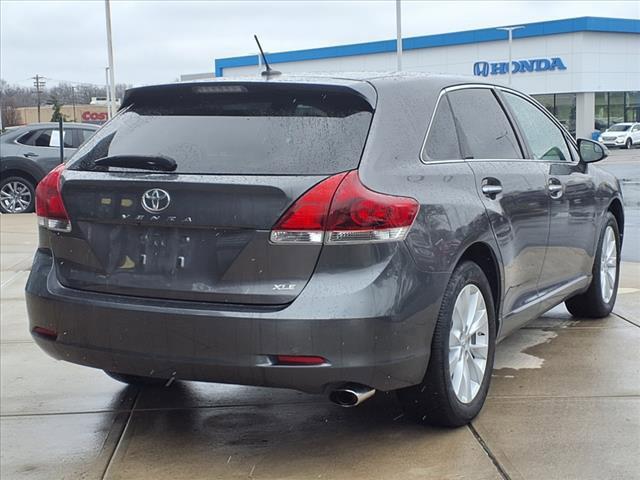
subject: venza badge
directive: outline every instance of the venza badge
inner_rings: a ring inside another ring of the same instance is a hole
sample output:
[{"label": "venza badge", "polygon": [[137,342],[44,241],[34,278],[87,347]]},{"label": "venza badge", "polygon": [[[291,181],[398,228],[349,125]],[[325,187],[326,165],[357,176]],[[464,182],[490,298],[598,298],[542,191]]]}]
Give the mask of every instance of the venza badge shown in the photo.
[{"label": "venza badge", "polygon": [[160,212],[164,210],[169,206],[170,202],[170,196],[168,192],[164,190],[155,188],[148,190],[143,194],[142,199],[142,205],[145,210],[150,213],[156,213]]}]

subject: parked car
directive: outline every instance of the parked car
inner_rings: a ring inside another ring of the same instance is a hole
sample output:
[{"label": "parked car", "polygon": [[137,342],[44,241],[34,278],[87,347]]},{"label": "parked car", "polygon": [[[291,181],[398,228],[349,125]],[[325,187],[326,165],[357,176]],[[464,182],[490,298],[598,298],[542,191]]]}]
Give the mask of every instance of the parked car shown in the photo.
[{"label": "parked car", "polygon": [[325,392],[337,405],[356,406],[378,391],[396,391],[408,413],[420,421],[449,426],[465,425],[480,411],[488,391],[497,341],[563,301],[571,313],[583,318],[607,316],[615,305],[624,222],[622,195],[616,178],[593,164],[607,155],[607,149],[593,140],[576,141],[536,100],[511,89],[460,76],[381,75],[346,78],[317,77],[159,85],[128,90],[120,114],[83,145],[68,163],[53,170],[39,186],[36,200],[41,239],[26,288],[30,327],[35,342],[52,357],[105,370],[112,377],[129,384],[168,385],[178,379],[290,388],[308,392]]},{"label": "parked car", "polygon": [[[33,212],[35,208],[35,188],[42,178],[60,163],[60,139],[57,123],[40,123],[9,130],[0,136],[0,213],[24,213]],[[90,124],[64,123],[63,139],[65,148],[65,158],[69,157],[85,140],[91,137],[98,127]]]},{"label": "parked car", "polygon": [[636,145],[640,144],[640,123],[617,123],[610,127],[601,134],[598,140],[603,144],[609,147],[621,147],[629,149]]}]

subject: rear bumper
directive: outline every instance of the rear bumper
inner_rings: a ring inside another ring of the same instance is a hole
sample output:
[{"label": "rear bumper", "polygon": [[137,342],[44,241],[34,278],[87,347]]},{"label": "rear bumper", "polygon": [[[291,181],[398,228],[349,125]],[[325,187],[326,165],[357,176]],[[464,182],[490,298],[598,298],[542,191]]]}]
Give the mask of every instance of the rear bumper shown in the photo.
[{"label": "rear bumper", "polygon": [[[167,378],[289,388],[316,393],[328,391],[347,382],[356,382],[384,391],[410,386],[421,381],[428,363],[431,340],[442,291],[448,275],[444,273],[413,273],[414,278],[388,278],[387,268],[397,269],[398,265],[388,265],[379,281],[398,283],[397,292],[381,292],[379,283],[353,292],[329,293],[323,298],[313,294],[320,289],[310,284],[292,304],[278,309],[235,309],[203,303],[153,300],[75,290],[64,287],[57,280],[51,255],[41,249],[36,255],[26,289],[27,303],[31,332],[36,325],[59,333],[55,340],[35,334],[34,341],[53,358],[121,373]],[[328,364],[317,366],[284,366],[274,364],[273,355],[320,355],[328,360]]]}]

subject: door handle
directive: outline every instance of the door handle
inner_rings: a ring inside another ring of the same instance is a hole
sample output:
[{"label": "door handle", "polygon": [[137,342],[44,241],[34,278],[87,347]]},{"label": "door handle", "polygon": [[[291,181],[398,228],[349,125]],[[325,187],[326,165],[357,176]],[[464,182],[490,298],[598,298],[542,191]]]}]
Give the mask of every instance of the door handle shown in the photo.
[{"label": "door handle", "polygon": [[36,157],[40,156],[39,155],[35,153],[31,152],[28,152],[23,154],[23,156],[27,158]]},{"label": "door handle", "polygon": [[490,177],[482,179],[482,184],[481,189],[483,194],[488,197],[492,199],[503,191],[503,187],[498,179]]},{"label": "door handle", "polygon": [[554,178],[550,178],[547,187],[549,194],[551,198],[558,199],[562,197],[563,193],[563,185],[558,179]]}]

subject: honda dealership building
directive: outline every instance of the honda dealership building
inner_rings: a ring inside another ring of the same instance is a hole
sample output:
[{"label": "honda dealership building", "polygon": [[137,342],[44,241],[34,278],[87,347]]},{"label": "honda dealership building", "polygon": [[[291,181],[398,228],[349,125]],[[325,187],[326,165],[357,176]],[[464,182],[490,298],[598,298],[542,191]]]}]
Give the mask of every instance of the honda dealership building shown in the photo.
[{"label": "honda dealership building", "polygon": [[[572,133],[582,137],[590,137],[593,131],[620,122],[640,122],[640,19],[582,17],[518,25],[513,32],[511,74],[511,87],[532,95],[552,112]],[[498,28],[485,29],[403,38],[403,71],[461,74],[503,84],[509,83],[509,51],[508,32]],[[396,40],[384,40],[368,43],[354,44],[266,54],[268,62],[283,73],[352,71],[390,71],[396,69]],[[258,55],[215,59],[215,77],[258,75],[260,68]]]}]

